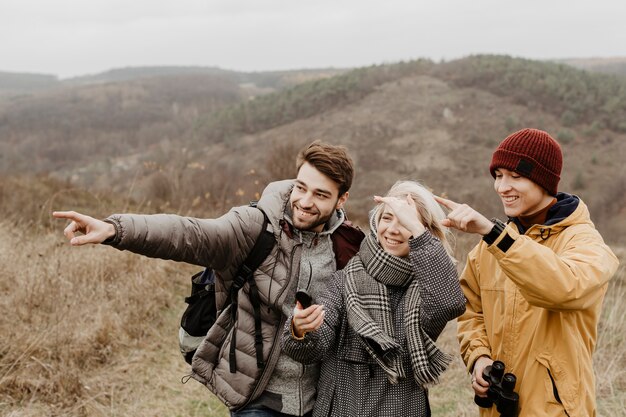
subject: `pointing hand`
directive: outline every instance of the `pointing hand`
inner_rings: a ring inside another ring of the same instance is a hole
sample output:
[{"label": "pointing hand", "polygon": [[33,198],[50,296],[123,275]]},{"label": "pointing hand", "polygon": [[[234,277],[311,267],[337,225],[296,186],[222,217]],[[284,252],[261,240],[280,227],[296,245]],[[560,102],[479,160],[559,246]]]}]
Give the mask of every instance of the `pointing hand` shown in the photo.
[{"label": "pointing hand", "polygon": [[[101,243],[107,239],[115,236],[116,231],[112,224],[72,211],[57,211],[52,213],[53,217],[67,219],[71,221],[69,225],[64,230],[64,235],[69,239],[72,246],[78,246],[90,243],[94,244]],[[76,235],[77,232],[83,234],[79,236]]]},{"label": "pointing hand", "polygon": [[488,219],[470,206],[466,204],[460,204],[450,200],[441,197],[435,196],[437,202],[450,210],[447,216],[447,218],[442,221],[443,226],[455,228],[456,229],[468,233],[476,233],[481,235],[485,235],[489,233],[493,227],[493,223]]}]

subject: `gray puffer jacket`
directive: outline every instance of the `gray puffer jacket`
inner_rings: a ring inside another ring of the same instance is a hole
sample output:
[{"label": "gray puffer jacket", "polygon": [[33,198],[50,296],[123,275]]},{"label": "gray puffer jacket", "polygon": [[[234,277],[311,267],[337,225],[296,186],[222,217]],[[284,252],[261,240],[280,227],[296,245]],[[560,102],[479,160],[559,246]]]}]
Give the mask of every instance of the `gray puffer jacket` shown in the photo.
[{"label": "gray puffer jacket", "polygon": [[[277,243],[271,253],[255,272],[255,281],[258,287],[261,303],[264,369],[258,369],[254,342],[255,326],[252,306],[248,297],[248,284],[240,291],[237,323],[233,327],[230,317],[230,306],[219,312],[217,320],[192,360],[192,377],[204,384],[231,410],[240,409],[260,396],[267,387],[281,354],[279,339],[281,330],[287,314],[292,307],[299,275],[302,253],[308,249],[300,236],[294,237],[285,214],[293,182],[288,180],[271,183],[264,191],[258,205],[267,215]],[[236,207],[217,219],[201,219],[162,214],[150,215],[116,214],[106,219],[116,227],[116,237],[109,244],[121,250],[127,250],[147,256],[190,263],[216,269],[220,278],[216,282],[216,305],[224,305],[234,276],[252,248],[263,224],[263,215],[260,210],[248,206]],[[229,364],[230,342],[233,330],[237,332],[236,345],[237,372],[231,374]],[[338,212],[333,225],[333,231],[344,219],[344,212]],[[332,260],[334,255],[331,245],[328,255]]]}]

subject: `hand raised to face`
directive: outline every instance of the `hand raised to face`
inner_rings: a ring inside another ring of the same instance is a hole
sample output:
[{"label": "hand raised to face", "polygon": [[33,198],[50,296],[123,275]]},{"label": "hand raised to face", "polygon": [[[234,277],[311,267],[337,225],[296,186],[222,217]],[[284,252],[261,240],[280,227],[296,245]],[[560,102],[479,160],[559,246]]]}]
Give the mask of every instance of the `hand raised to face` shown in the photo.
[{"label": "hand raised to face", "polygon": [[400,225],[410,231],[413,237],[416,237],[422,234],[425,230],[420,217],[414,200],[407,194],[406,198],[390,197],[385,197],[375,196],[374,200],[379,203],[384,203],[396,218]]}]

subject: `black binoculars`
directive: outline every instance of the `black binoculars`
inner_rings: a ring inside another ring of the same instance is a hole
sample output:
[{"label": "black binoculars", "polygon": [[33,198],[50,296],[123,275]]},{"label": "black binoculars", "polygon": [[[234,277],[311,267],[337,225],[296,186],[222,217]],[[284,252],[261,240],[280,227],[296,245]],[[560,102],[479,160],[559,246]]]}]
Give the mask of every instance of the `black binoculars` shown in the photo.
[{"label": "black binoculars", "polygon": [[494,361],[492,365],[485,367],[482,375],[483,379],[489,382],[489,387],[487,393],[487,397],[482,397],[475,395],[474,401],[479,407],[486,408],[491,408],[494,404],[501,417],[515,417],[518,415],[519,395],[514,392],[516,381],[516,376],[511,373],[504,373],[505,365],[502,361]]}]

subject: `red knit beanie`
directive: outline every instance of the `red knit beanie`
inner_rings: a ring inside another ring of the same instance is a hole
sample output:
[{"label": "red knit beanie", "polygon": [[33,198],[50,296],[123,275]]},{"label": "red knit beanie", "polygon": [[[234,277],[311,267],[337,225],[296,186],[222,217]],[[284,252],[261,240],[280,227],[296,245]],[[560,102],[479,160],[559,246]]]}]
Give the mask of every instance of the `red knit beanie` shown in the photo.
[{"label": "red knit beanie", "polygon": [[526,128],[512,134],[503,140],[493,154],[491,163],[489,168],[492,175],[495,179],[495,169],[504,168],[526,177],[547,190],[550,195],[556,195],[562,167],[562,154],[560,146],[547,132],[536,129]]}]

